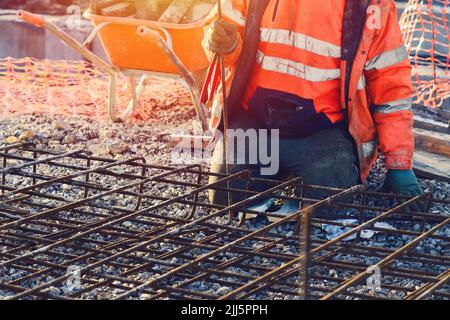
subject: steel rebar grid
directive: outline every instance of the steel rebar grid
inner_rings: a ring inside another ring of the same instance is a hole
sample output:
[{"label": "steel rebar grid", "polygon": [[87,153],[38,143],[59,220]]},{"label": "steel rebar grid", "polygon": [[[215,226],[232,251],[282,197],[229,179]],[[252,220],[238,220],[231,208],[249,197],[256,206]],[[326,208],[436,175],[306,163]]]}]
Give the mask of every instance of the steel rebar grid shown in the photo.
[{"label": "steel rebar grid", "polygon": [[[391,298],[414,299],[446,299],[450,298],[449,273],[449,217],[443,213],[450,202],[425,196],[409,199],[392,195],[364,192],[360,186],[344,190],[303,184],[300,178],[282,182],[271,181],[272,188],[262,193],[240,190],[246,197],[244,201],[225,207],[209,204],[207,192],[211,189],[227,190],[223,187],[237,179],[255,180],[246,172],[221,177],[217,184],[208,184],[209,174],[198,165],[175,168],[146,164],[142,157],[120,161],[90,157],[79,151],[61,154],[19,146],[0,149],[0,170],[0,296],[9,299],[180,299],[276,299],[329,299],[386,299]],[[250,222],[228,221],[228,211],[264,215],[247,208],[268,197],[299,202],[301,210],[288,216],[266,213],[270,217],[279,219],[265,226]],[[433,214],[408,211],[408,205],[417,201],[425,201]],[[345,233],[330,239],[323,231],[324,224],[343,227]],[[381,282],[377,288],[372,288],[367,280],[372,275],[367,271],[377,267],[380,271]],[[323,211],[329,211],[358,221],[349,225],[341,220],[330,220],[323,215]],[[311,190],[328,194],[319,198],[309,196]]]}]

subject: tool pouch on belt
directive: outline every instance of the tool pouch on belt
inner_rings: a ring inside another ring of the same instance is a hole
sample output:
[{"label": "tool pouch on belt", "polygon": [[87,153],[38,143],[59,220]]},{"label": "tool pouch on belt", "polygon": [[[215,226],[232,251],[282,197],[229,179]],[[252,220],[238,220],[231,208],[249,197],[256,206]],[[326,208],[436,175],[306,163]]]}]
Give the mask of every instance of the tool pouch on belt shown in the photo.
[{"label": "tool pouch on belt", "polygon": [[269,129],[278,129],[281,137],[288,138],[300,138],[309,136],[321,130],[337,127],[328,119],[324,113],[317,113],[312,99],[306,99],[292,94],[269,89],[257,88],[252,98],[249,103],[250,112],[258,119],[262,127]]}]

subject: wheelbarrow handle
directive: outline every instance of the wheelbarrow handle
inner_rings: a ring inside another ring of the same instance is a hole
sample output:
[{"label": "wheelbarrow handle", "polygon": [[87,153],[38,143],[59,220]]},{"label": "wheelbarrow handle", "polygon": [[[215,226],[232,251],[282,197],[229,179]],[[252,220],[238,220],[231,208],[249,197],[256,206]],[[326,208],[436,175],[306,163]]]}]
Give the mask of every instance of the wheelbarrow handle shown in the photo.
[{"label": "wheelbarrow handle", "polygon": [[195,108],[202,125],[202,129],[206,132],[209,130],[208,121],[208,112],[205,107],[201,102],[199,88],[192,74],[185,66],[181,60],[177,55],[173,48],[172,39],[169,32],[163,28],[154,29],[143,26],[137,27],[137,32],[140,36],[149,38],[147,39],[156,44],[177,68],[183,78],[189,86],[194,103]]},{"label": "wheelbarrow handle", "polygon": [[140,36],[146,36],[154,43],[158,42],[161,38],[161,36],[160,32],[157,31],[144,26],[139,26],[141,27],[138,27],[137,31]]},{"label": "wheelbarrow handle", "polygon": [[22,10],[18,10],[16,14],[18,18],[24,21],[37,27],[44,27],[45,25],[45,21],[44,17]]}]

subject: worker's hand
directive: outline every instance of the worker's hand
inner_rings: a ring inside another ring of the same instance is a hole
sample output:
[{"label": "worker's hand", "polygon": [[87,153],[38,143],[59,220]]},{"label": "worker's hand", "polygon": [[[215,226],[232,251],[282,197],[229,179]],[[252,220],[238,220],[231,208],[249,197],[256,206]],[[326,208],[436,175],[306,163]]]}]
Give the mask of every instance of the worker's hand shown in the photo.
[{"label": "worker's hand", "polygon": [[[405,196],[414,197],[424,193],[419,185],[415,175],[412,170],[392,170],[388,170],[382,190],[382,192],[392,192],[396,194]],[[424,212],[426,208],[425,204],[421,202],[417,202],[409,207],[414,211],[420,211]]]},{"label": "worker's hand", "polygon": [[228,54],[234,51],[238,44],[238,33],[237,28],[235,25],[224,20],[215,20],[211,25],[208,30],[206,34],[206,39],[208,47],[211,51],[218,53],[222,50],[223,54]]}]

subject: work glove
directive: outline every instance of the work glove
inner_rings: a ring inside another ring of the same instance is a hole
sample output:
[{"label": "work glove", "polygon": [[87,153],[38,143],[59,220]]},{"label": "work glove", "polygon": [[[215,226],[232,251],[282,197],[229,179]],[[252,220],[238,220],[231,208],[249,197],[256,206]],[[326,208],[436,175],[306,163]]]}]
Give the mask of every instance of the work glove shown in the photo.
[{"label": "work glove", "polygon": [[234,51],[238,44],[238,33],[237,28],[235,25],[224,20],[215,20],[211,25],[208,30],[206,34],[206,40],[208,49],[216,53],[220,53],[221,49],[224,54],[228,54]]},{"label": "work glove", "polygon": [[[384,184],[381,191],[387,193],[392,192],[396,194],[410,197],[414,197],[423,194],[423,191],[419,185],[415,175],[412,170],[396,170],[392,169],[387,172]],[[418,212],[419,211],[423,212],[427,209],[423,202],[417,202],[409,206],[410,210]]]}]

